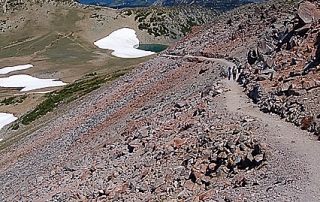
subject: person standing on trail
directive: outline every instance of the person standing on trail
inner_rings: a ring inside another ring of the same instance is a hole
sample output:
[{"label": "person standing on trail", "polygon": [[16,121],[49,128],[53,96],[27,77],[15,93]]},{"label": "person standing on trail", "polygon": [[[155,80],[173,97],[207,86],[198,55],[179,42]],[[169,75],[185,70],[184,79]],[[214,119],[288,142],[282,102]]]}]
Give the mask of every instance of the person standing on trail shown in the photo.
[{"label": "person standing on trail", "polygon": [[238,69],[238,73],[241,73],[242,64],[240,62],[237,68]]},{"label": "person standing on trail", "polygon": [[237,71],[235,65],[232,70],[233,78],[233,80],[236,80],[236,75]]},{"label": "person standing on trail", "polygon": [[228,70],[228,80],[230,80],[231,76],[231,67],[229,67]]}]

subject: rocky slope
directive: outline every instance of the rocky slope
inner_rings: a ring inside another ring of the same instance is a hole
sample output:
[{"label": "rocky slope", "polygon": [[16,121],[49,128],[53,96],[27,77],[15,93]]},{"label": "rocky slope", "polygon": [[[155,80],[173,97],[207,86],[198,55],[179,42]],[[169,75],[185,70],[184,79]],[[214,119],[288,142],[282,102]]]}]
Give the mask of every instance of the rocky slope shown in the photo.
[{"label": "rocky slope", "polygon": [[[317,134],[319,133],[319,100],[318,96],[319,84],[319,50],[318,46],[319,20],[319,7],[318,2],[313,2],[305,1],[298,6],[295,13],[291,5],[278,5],[270,3],[269,5],[253,6],[251,12],[248,7],[235,10],[225,15],[225,21],[217,23],[220,26],[206,27],[212,31],[199,36],[198,30],[194,29],[194,36],[190,35],[190,39],[185,42],[180,44],[173,50],[168,50],[168,54],[184,55],[182,54],[202,55],[210,57],[227,58],[235,62],[237,66],[241,64],[243,70],[238,81],[248,89],[248,94],[260,107],[262,111],[278,114],[287,121],[292,122],[305,129],[309,129]],[[206,43],[199,43],[198,38],[210,38]],[[186,52],[185,49],[186,46],[194,47]]]},{"label": "rocky slope", "polygon": [[[292,125],[278,123],[269,128],[267,123],[253,113],[241,112],[239,104],[249,103],[251,112],[254,108],[247,99],[241,98],[241,94],[230,94],[236,90],[232,81],[223,80],[228,67],[237,65],[241,62],[244,69],[239,81],[245,80],[248,88],[258,81],[263,92],[268,92],[268,80],[255,79],[257,64],[263,60],[263,55],[256,58],[250,68],[251,58],[246,54],[251,50],[255,50],[262,39],[270,33],[276,34],[269,38],[270,42],[277,36],[281,35],[278,25],[284,22],[288,26],[296,12],[301,19],[304,4],[300,4],[300,9],[295,10],[295,4],[284,1],[270,1],[263,4],[256,4],[234,10],[218,17],[212,22],[203,27],[195,27],[191,34],[164,52],[115,81],[97,90],[81,100],[68,105],[68,111],[55,117],[41,128],[21,133],[22,140],[1,151],[0,166],[0,201],[180,201],[304,201],[308,195],[308,201],[318,201],[318,186],[310,193],[311,178],[317,179],[307,171],[308,157],[315,154],[298,153],[302,150],[291,150],[289,144],[295,144],[296,138],[285,144],[281,140],[280,136],[285,136],[284,131],[290,131],[307,136]],[[315,107],[318,100],[315,95],[306,93],[304,97],[314,101],[309,103]],[[285,55],[282,49],[272,49],[275,58]],[[301,76],[318,75],[318,70]],[[315,31],[312,31],[305,39],[311,40]],[[285,76],[287,72],[281,69],[276,73]],[[316,3],[305,3],[312,8]],[[32,123],[36,126],[42,122],[38,121]],[[282,56],[282,61],[291,59]],[[312,26],[317,27],[317,23],[313,21]],[[309,62],[316,62],[316,57]],[[263,103],[262,96],[258,103]],[[309,53],[301,51],[301,55]],[[288,56],[291,50],[286,50]]]},{"label": "rocky slope", "polygon": [[239,82],[245,85],[248,90],[249,95],[259,106],[264,112],[277,114],[287,121],[291,122],[304,129],[313,132],[317,135],[320,135],[320,101],[319,97],[320,83],[320,70],[319,66],[320,58],[320,35],[319,31],[320,27],[319,23],[320,15],[319,3],[306,1],[300,4],[296,15],[274,24],[265,34],[261,36],[255,48],[249,51],[248,56],[249,69],[244,72],[239,79]]}]

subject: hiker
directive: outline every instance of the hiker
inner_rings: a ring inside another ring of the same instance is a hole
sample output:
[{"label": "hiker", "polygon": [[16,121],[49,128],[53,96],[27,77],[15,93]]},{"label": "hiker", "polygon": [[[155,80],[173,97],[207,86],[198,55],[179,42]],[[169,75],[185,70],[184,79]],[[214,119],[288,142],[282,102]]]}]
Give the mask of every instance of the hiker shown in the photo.
[{"label": "hiker", "polygon": [[229,67],[228,70],[228,80],[230,80],[231,76],[231,67]]},{"label": "hiker", "polygon": [[236,80],[236,75],[237,71],[235,67],[235,65],[232,70],[233,78],[233,80]]},{"label": "hiker", "polygon": [[242,65],[240,62],[237,68],[238,69],[238,73],[242,72],[241,71]]}]

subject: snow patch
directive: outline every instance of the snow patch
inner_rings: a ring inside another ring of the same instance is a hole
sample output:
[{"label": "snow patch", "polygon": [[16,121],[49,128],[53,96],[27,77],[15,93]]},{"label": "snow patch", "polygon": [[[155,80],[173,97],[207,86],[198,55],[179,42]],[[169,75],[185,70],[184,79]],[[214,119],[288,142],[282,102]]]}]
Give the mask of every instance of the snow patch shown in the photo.
[{"label": "snow patch", "polygon": [[143,57],[154,54],[154,52],[141,50],[134,48],[139,46],[139,39],[137,38],[135,30],[127,28],[122,28],[111,33],[110,35],[95,42],[94,43],[98,48],[113,50],[112,55],[122,58],[136,58]]},{"label": "snow patch", "polygon": [[37,78],[27,75],[15,75],[13,76],[12,76],[4,78],[0,78],[0,86],[3,87],[19,87],[23,88],[21,90],[22,92],[27,91],[44,88],[49,87],[62,86],[67,84],[61,81],[57,81],[54,79],[41,79]]},{"label": "snow patch", "polygon": [[[1,129],[6,125],[16,120],[18,118],[14,116],[15,115],[4,113],[0,113],[0,129]],[[3,139],[0,140],[1,142]]]},{"label": "snow patch", "polygon": [[6,74],[11,72],[16,71],[27,69],[33,67],[33,65],[29,64],[25,64],[27,65],[20,65],[9,67],[5,67],[0,69],[0,74]]}]

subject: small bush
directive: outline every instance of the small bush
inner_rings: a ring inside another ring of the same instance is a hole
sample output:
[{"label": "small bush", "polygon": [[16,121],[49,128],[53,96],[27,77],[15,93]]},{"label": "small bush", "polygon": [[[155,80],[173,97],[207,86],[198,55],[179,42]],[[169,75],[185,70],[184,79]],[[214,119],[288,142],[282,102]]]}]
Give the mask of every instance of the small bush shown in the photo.
[{"label": "small bush", "polygon": [[0,103],[2,104],[9,105],[11,104],[22,103],[27,97],[26,93],[25,95],[17,96],[13,96],[8,98],[4,98]]},{"label": "small bush", "polygon": [[313,121],[313,117],[304,117],[301,121],[301,126],[303,130],[305,130],[309,129]]},{"label": "small bush", "polygon": [[95,72],[87,74],[84,76],[89,77],[96,76],[98,74]]},{"label": "small bush", "polygon": [[1,103],[7,105],[15,103],[14,102],[15,97],[11,97],[7,98],[4,98],[1,102]]},{"label": "small bush", "polygon": [[12,125],[11,128],[13,130],[18,130],[20,126],[18,125],[20,124],[16,123]]},{"label": "small bush", "polygon": [[124,15],[130,16],[131,14],[132,16],[132,11],[130,10],[126,10],[124,13]]}]

